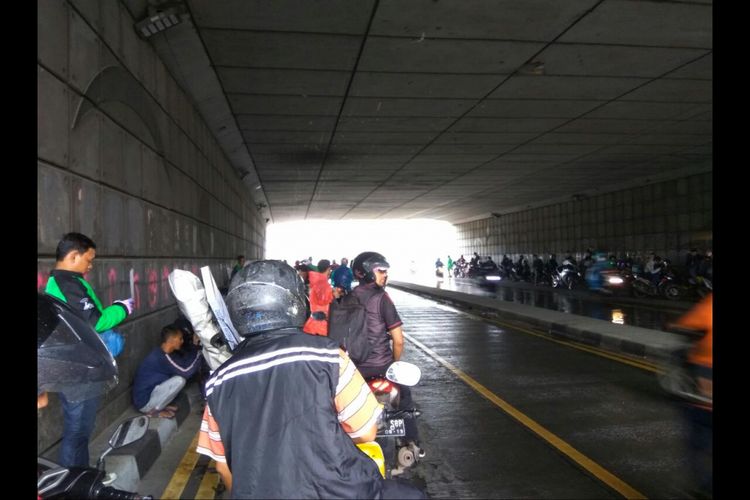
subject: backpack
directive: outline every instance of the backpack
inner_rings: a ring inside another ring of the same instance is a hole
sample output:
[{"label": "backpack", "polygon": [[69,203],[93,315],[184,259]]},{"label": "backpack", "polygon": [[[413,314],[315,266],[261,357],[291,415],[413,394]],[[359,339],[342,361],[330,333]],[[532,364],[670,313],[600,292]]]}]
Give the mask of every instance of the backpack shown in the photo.
[{"label": "backpack", "polygon": [[[370,356],[371,348],[366,328],[366,308],[354,292],[341,297],[340,301],[334,300],[330,305],[328,319],[328,337],[337,341],[356,365],[366,360]],[[377,296],[379,301],[384,294],[380,292]]]}]

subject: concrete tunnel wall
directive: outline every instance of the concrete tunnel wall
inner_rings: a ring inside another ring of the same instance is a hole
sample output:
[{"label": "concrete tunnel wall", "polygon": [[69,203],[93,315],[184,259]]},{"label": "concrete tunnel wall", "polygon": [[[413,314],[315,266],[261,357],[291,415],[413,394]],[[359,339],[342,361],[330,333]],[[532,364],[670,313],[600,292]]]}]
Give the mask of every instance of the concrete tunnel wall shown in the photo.
[{"label": "concrete tunnel wall", "polygon": [[[210,265],[216,281],[222,286],[237,254],[245,254],[249,260],[265,256],[265,225],[250,196],[196,109],[149,45],[134,33],[132,16],[120,2],[44,0],[38,3],[38,290],[44,290],[58,241],[65,232],[78,231],[90,236],[97,243],[97,258],[87,278],[104,304],[129,296],[129,269],[135,269],[137,311],[118,328],[126,338],[125,351],[118,357],[119,385],[105,396],[98,412],[95,436],[131,405],[131,385],[138,363],[158,342],[160,327],[176,319],[178,312],[167,281],[168,272],[178,267],[198,273],[201,266]],[[38,453],[45,452],[61,438],[62,412],[56,395],[50,396],[50,405],[38,414]]]},{"label": "concrete tunnel wall", "polygon": [[476,250],[481,256],[490,256],[499,263],[504,253],[515,260],[521,253],[530,258],[533,253],[540,254],[546,262],[549,253],[555,253],[560,263],[569,250],[579,261],[587,247],[621,256],[627,252],[640,254],[643,258],[652,251],[680,266],[691,247],[704,251],[712,248],[713,239],[712,228],[712,173],[708,172],[686,177],[653,183],[570,201],[479,220],[457,225],[457,248],[468,260]]}]

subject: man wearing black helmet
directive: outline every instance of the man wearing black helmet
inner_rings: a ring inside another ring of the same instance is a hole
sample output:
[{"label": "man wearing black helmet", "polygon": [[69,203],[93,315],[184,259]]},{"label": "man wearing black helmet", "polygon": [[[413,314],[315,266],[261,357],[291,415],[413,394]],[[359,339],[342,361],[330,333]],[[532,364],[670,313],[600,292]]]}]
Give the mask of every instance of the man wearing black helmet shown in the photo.
[{"label": "man wearing black helmet", "polygon": [[[367,310],[366,327],[371,349],[369,357],[357,366],[363,377],[368,378],[384,375],[388,367],[395,361],[400,360],[404,343],[403,339],[402,322],[390,297],[385,290],[387,282],[389,265],[384,256],[376,252],[363,252],[356,257],[352,264],[353,274],[360,284],[352,291]],[[405,419],[406,440],[415,447],[420,457],[424,457],[424,451],[420,447],[417,427],[414,419]],[[414,409],[410,388],[406,386],[400,386],[400,409]]]},{"label": "man wearing black helmet", "polygon": [[230,319],[243,340],[230,358],[215,370],[206,384],[207,403],[200,431],[197,451],[216,460],[217,470],[234,498],[425,498],[422,492],[406,484],[383,479],[375,462],[359,450],[354,443],[374,440],[382,409],[359,372],[335,341],[326,337],[303,334],[301,327],[306,320],[305,288],[302,280],[293,268],[279,261],[262,260],[252,262],[239,271],[226,298]]}]

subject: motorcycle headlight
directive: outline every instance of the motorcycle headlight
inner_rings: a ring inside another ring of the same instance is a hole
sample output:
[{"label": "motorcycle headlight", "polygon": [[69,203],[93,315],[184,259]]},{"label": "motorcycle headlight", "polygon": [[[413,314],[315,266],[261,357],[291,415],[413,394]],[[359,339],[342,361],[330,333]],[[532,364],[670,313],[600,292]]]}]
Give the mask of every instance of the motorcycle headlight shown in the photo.
[{"label": "motorcycle headlight", "polygon": [[622,284],[624,281],[621,277],[613,276],[609,277],[608,278],[608,282],[611,284]]},{"label": "motorcycle headlight", "polygon": [[486,276],[486,280],[491,281],[498,281],[502,279],[498,276]]}]

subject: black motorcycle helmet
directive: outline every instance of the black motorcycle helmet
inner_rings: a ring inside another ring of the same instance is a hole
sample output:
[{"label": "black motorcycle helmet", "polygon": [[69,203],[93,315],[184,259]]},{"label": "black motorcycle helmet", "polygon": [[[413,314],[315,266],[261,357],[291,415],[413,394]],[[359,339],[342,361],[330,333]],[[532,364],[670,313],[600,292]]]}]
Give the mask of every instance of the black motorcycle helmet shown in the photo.
[{"label": "black motorcycle helmet", "polygon": [[376,252],[363,252],[356,257],[352,264],[352,269],[354,276],[359,282],[364,284],[374,282],[375,280],[374,273],[374,269],[379,268],[389,268],[390,266],[383,255]]},{"label": "black motorcycle helmet", "polygon": [[69,401],[74,402],[83,401],[103,394],[118,384],[117,365],[98,333],[67,304],[47,294],[38,294],[38,306],[37,310],[38,324],[37,376],[38,394],[45,392],[62,392]]},{"label": "black motorcycle helmet", "polygon": [[307,314],[307,305],[304,283],[295,269],[279,260],[258,260],[245,265],[233,279],[225,301],[233,324],[238,333],[243,336],[253,335],[265,331],[291,327],[300,327],[304,324]]}]

